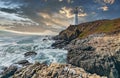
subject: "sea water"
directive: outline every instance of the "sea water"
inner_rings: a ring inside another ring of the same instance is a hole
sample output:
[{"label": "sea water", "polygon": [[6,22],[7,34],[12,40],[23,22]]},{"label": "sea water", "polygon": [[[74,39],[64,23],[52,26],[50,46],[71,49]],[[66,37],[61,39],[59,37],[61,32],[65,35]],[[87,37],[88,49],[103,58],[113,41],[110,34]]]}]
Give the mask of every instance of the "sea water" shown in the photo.
[{"label": "sea water", "polygon": [[[52,47],[50,46],[54,43],[54,39],[53,41],[50,36],[15,36],[7,37],[2,36],[1,38],[0,36],[0,68],[5,67],[7,67],[21,60],[27,60],[31,63],[37,62],[36,61],[41,63],[46,62],[48,63],[46,64],[55,63],[66,63],[66,57],[67,51],[62,49],[55,49]],[[27,52],[29,52],[30,51],[34,51],[38,54],[35,56],[26,57],[23,55]]]}]

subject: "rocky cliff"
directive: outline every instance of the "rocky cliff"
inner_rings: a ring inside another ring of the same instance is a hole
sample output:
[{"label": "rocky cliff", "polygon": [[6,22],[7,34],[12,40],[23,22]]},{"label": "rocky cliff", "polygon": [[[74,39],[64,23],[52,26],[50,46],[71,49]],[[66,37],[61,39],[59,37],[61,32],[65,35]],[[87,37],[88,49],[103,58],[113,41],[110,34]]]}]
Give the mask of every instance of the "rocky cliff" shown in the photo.
[{"label": "rocky cliff", "polygon": [[91,22],[83,23],[76,26],[72,25],[71,25],[65,30],[64,30],[61,32],[60,33],[58,36],[54,37],[55,40],[60,40],[58,41],[54,44],[53,43],[54,48],[56,46],[61,47],[60,45],[64,46],[62,45],[67,44],[71,41],[78,38],[79,39],[85,38],[92,34],[99,34],[103,33],[108,34],[115,34],[120,33],[120,17],[119,19],[109,20],[99,20]]},{"label": "rocky cliff", "polygon": [[[65,30],[61,32],[58,36],[54,37],[55,40],[56,38],[56,42],[52,45],[55,47],[68,49],[68,53],[67,58],[68,63],[72,64],[72,65],[84,68],[87,71],[91,73],[96,73],[103,76],[103,75],[106,76],[111,77],[109,78],[116,76],[115,78],[119,78],[118,75],[120,75],[120,19],[116,19],[112,20],[100,20],[92,22],[84,23],[77,26],[70,26]],[[112,77],[111,75],[112,73]]]}]

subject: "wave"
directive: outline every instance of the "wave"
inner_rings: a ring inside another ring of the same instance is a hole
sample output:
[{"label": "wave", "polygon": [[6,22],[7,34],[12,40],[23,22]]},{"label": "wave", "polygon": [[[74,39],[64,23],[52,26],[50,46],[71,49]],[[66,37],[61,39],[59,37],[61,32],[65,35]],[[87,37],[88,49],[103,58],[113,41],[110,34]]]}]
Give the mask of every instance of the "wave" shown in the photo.
[{"label": "wave", "polygon": [[[65,61],[67,52],[66,50],[58,49],[53,49],[51,46],[51,45],[54,41],[50,38],[52,37],[40,36],[19,36],[15,37],[15,36],[13,37],[0,37],[0,67],[6,66],[10,66],[12,64],[17,62],[21,60],[28,60],[29,62],[34,63],[36,61],[40,62],[40,63],[44,62],[48,62],[46,63],[49,64],[55,62],[62,63],[66,63],[66,59]],[[36,56],[30,57],[24,57],[24,53],[28,52],[30,51],[34,51],[38,54]]]}]

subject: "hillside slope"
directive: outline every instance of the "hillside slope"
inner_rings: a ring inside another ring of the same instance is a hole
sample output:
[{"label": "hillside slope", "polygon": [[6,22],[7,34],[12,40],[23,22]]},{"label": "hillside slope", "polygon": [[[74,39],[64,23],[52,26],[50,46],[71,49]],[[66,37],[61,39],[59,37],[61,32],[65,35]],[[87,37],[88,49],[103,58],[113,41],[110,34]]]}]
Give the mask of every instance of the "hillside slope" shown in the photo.
[{"label": "hillside slope", "polygon": [[60,38],[64,40],[66,40],[70,41],[76,38],[84,38],[91,34],[95,34],[102,33],[111,34],[115,33],[113,34],[117,33],[116,34],[120,32],[120,17],[119,19],[109,20],[99,20],[97,21],[84,23],[80,24],[77,26],[70,25],[67,29],[62,31],[61,33],[60,31],[59,38]]}]

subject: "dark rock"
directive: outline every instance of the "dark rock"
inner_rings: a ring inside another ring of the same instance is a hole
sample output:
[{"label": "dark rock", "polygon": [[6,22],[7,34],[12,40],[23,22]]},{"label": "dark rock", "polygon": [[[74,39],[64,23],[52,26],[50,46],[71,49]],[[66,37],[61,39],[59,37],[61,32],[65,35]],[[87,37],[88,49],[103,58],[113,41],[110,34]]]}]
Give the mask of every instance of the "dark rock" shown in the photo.
[{"label": "dark rock", "polygon": [[14,74],[17,70],[17,66],[13,66],[11,65],[10,67],[5,70],[2,74],[2,77],[0,78],[8,78],[13,75],[14,75]]},{"label": "dark rock", "polygon": [[58,72],[56,72],[53,74],[53,78],[58,78],[58,74],[59,76]]},{"label": "dark rock", "polygon": [[31,52],[27,52],[23,55],[26,57],[29,56],[33,56],[37,55],[37,53],[33,51],[29,51]]},{"label": "dark rock", "polygon": [[81,49],[84,51],[94,51],[96,49],[91,46],[86,46]]},{"label": "dark rock", "polygon": [[38,71],[39,70],[40,70],[47,65],[41,64],[38,62],[37,62],[34,64],[26,66],[26,68],[23,68],[15,72],[14,76],[12,77],[15,78],[32,78],[34,74],[35,75]]},{"label": "dark rock", "polygon": [[68,41],[60,40],[56,40],[55,43],[54,43],[50,46],[57,48],[62,48],[69,43]]},{"label": "dark rock", "polygon": [[47,41],[47,39],[43,39],[43,41]]},{"label": "dark rock", "polygon": [[18,64],[24,66],[30,65],[31,63],[30,64],[28,60],[20,60],[22,61],[18,61],[18,62],[14,64]]}]

